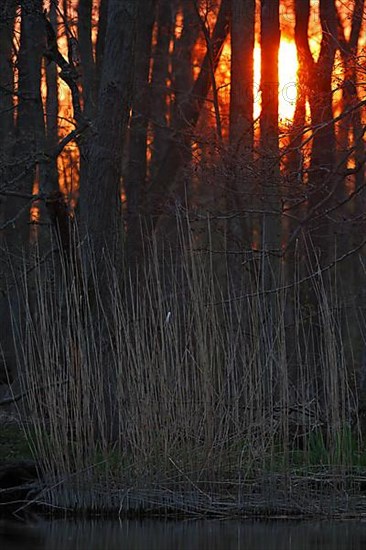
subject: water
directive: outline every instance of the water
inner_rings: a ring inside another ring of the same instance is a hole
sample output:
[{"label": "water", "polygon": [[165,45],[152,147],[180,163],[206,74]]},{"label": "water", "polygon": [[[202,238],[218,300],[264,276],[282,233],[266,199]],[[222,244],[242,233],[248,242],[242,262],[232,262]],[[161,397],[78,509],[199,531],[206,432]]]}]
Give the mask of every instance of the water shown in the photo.
[{"label": "water", "polygon": [[210,521],[161,521],[155,520],[133,521],[81,521],[59,520],[49,521],[41,520],[33,524],[26,524],[4,521],[0,522],[0,546],[1,550],[120,550],[262,550],[364,550],[366,546],[366,523],[360,521],[330,522],[282,522],[276,521],[264,522]]}]

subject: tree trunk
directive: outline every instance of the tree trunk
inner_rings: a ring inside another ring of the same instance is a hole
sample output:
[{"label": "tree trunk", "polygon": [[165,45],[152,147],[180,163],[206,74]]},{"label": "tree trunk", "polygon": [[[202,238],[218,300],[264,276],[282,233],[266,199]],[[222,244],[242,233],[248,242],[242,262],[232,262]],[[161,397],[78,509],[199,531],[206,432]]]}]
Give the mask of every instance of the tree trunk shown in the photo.
[{"label": "tree trunk", "polygon": [[[37,168],[34,159],[41,156],[45,150],[45,135],[44,116],[41,95],[41,68],[42,58],[45,48],[45,36],[42,15],[42,0],[31,0],[22,6],[21,13],[20,43],[18,55],[18,88],[19,98],[17,112],[16,135],[16,149],[17,167],[13,175],[20,178],[16,185],[16,190],[28,195],[32,193],[34,184],[37,176],[39,187],[42,191],[44,184],[44,167],[40,163]],[[26,244],[29,234],[29,209],[25,207],[25,200],[13,200],[7,207],[8,215],[15,213],[24,207],[23,214],[19,216],[13,227],[14,237],[21,248]],[[31,168],[25,169],[30,162]],[[19,175],[24,171],[24,176]]]},{"label": "tree trunk", "polygon": [[100,81],[102,70],[103,62],[105,47],[105,40],[107,24],[108,4],[109,0],[100,0],[98,19],[98,30],[96,46],[96,86],[97,98],[99,91]]},{"label": "tree trunk", "polygon": [[[359,168],[354,177],[355,189],[362,189],[364,182],[364,165],[365,147],[363,137],[363,129],[360,109],[353,110],[359,101],[359,96],[357,87],[359,67],[358,46],[362,24],[362,17],[366,0],[356,0],[352,19],[351,32],[348,40],[345,36],[344,30],[341,21],[338,19],[338,40],[340,44],[340,51],[342,59],[344,74],[342,93],[342,112],[344,117],[339,123],[337,140],[340,157],[340,161],[345,158],[350,145],[350,139],[352,134],[355,148],[354,156],[355,164]],[[343,170],[347,168],[347,160],[342,165]],[[347,189],[343,189],[343,196],[347,193]],[[348,110],[352,112],[347,114]]]},{"label": "tree trunk", "polygon": [[[8,181],[11,175],[10,170],[14,145],[15,134],[14,119],[14,78],[12,58],[14,53],[13,48],[13,28],[16,9],[15,0],[6,3],[0,7],[0,173],[2,180],[2,187],[8,188]],[[11,318],[9,308],[8,298],[5,293],[12,269],[10,263],[11,256],[3,252],[10,245],[9,238],[14,234],[14,230],[10,228],[0,230],[1,261],[0,274],[0,316],[1,320],[0,343],[0,377],[2,383],[6,382],[9,375],[15,374],[16,370],[14,361],[15,357],[12,339]],[[13,198],[0,195],[0,226],[5,226],[16,212]]]},{"label": "tree trunk", "polygon": [[[259,209],[263,211],[261,218],[261,271],[260,282],[262,291],[272,290],[280,285],[280,262],[281,226],[280,190],[279,144],[279,108],[278,93],[279,89],[278,62],[278,56],[280,41],[280,31],[279,0],[261,0],[261,80],[262,108],[260,118],[261,185]],[[269,408],[273,406],[274,399],[279,399],[281,394],[275,394],[274,380],[279,363],[282,368],[280,372],[286,372],[286,365],[282,364],[277,345],[275,323],[278,318],[277,312],[279,296],[274,294],[265,295],[258,300],[259,315],[263,318],[260,326],[259,335],[264,382]]]},{"label": "tree trunk", "polygon": [[310,205],[315,206],[321,201],[327,192],[322,185],[324,178],[335,165],[335,130],[333,122],[332,87],[332,75],[337,44],[336,39],[336,17],[334,0],[322,0],[320,4],[321,22],[323,30],[320,55],[317,63],[313,63],[310,68],[309,96],[312,124],[316,129],[313,140],[309,181],[311,196]]},{"label": "tree trunk", "polygon": [[[333,120],[332,91],[332,73],[337,46],[336,39],[336,10],[334,0],[320,0],[320,18],[322,30],[322,37],[318,61],[314,60],[309,44],[308,31],[310,12],[310,0],[295,0],[296,16],[295,36],[298,52],[306,79],[306,92],[310,107],[311,125],[313,131],[311,156],[307,182],[308,194],[307,212],[303,223],[304,249],[302,261],[303,274],[309,277],[309,282],[302,289],[302,299],[307,308],[303,325],[304,333],[309,335],[303,343],[302,355],[308,357],[308,367],[315,378],[319,377],[320,393],[322,381],[320,377],[324,339],[324,322],[320,301],[329,290],[328,279],[324,276],[318,277],[319,267],[329,264],[334,258],[334,230],[325,210],[333,203],[334,197],[330,192],[338,176],[332,172],[335,166],[335,130]],[[311,391],[319,391],[312,387]]]},{"label": "tree trunk", "polygon": [[83,93],[84,113],[87,118],[93,118],[96,110],[96,89],[95,66],[93,55],[92,32],[92,0],[79,0],[78,9],[78,42],[80,51],[81,71]]},{"label": "tree trunk", "polygon": [[[344,202],[336,216],[337,222],[337,245],[338,254],[344,254],[357,247],[362,243],[365,233],[365,219],[364,215],[365,201],[365,156],[364,127],[362,123],[362,111],[357,106],[360,100],[359,95],[358,84],[360,77],[360,58],[359,43],[365,6],[365,0],[355,0],[352,18],[350,36],[346,38],[342,22],[338,19],[338,39],[343,67],[342,100],[342,113],[344,117],[339,123],[337,134],[338,157],[337,163],[340,167],[340,171],[346,173],[348,166],[348,160],[351,154],[354,161],[356,172],[342,181],[336,197],[340,203]],[[345,299],[348,307],[347,318],[347,328],[343,340],[346,358],[352,364],[356,355],[361,366],[365,355],[365,345],[359,318],[360,304],[364,303],[363,265],[356,255],[352,256],[338,268],[339,286],[342,295]],[[361,403],[365,402],[365,388],[359,383],[358,392]],[[356,194],[350,198],[352,192]]]},{"label": "tree trunk", "polygon": [[[279,89],[278,64],[278,56],[280,40],[279,0],[262,0],[261,5],[261,80],[262,108],[260,118],[260,149],[262,157],[262,171],[261,202],[260,206],[263,210],[261,246],[265,255],[272,254],[280,255],[281,228],[280,197],[279,141],[279,130],[278,126],[279,108],[278,93]],[[267,280],[272,278],[268,266],[264,275]]]},{"label": "tree trunk", "polygon": [[13,28],[16,4],[15,1],[7,2],[3,7],[0,7],[0,115],[0,155],[0,166],[3,167],[7,164],[6,160],[9,153],[9,147],[14,137],[14,123],[13,100],[14,80],[12,59],[13,53],[13,45],[12,41],[13,35]]},{"label": "tree trunk", "polygon": [[[47,150],[51,151],[55,150],[58,143],[58,106],[57,65],[51,62],[46,65],[46,83],[47,87],[46,108],[46,124]],[[57,191],[59,187],[58,176],[57,159],[51,159],[48,171],[48,176],[45,182],[45,191],[48,193]],[[56,31],[57,35],[57,13],[55,4],[52,2],[50,5],[49,19],[52,26]]]},{"label": "tree trunk", "polygon": [[194,83],[193,70],[192,51],[199,34],[200,28],[192,1],[188,2],[184,1],[180,3],[183,17],[183,27],[181,35],[175,42],[172,63],[172,86],[174,94],[174,101],[172,109],[172,121],[171,125],[173,129],[179,125],[183,106],[188,101],[190,92]]},{"label": "tree trunk", "polygon": [[152,147],[151,168],[152,178],[155,175],[165,151],[169,133],[169,117],[168,90],[170,78],[170,45],[174,30],[173,21],[173,6],[171,0],[158,0],[157,35],[153,59],[152,82],[152,106],[151,111],[152,117],[153,141]]},{"label": "tree trunk", "polygon": [[[91,121],[94,118],[96,110],[96,70],[93,55],[92,32],[92,0],[79,0],[78,7],[78,45],[80,53],[80,67],[82,86],[83,108],[84,116]],[[79,186],[87,185],[88,169],[88,161],[82,154],[80,157],[80,167]]]},{"label": "tree trunk", "polygon": [[[253,159],[254,131],[253,116],[254,88],[254,58],[255,0],[232,0],[231,5],[231,76],[229,129],[230,149],[230,155],[229,160],[232,177],[228,177],[228,188],[226,192],[226,200],[228,213],[239,213],[244,211],[243,199],[244,193],[248,196],[252,189],[252,178],[250,169]],[[227,248],[238,253],[229,255],[229,269],[233,283],[236,288],[240,286],[243,258],[238,252],[244,250],[251,241],[250,230],[239,217],[230,217],[227,226]]]},{"label": "tree trunk", "polygon": [[[6,191],[13,192],[14,196],[8,196],[6,204],[6,219],[14,221],[5,230],[3,235],[6,252],[3,256],[3,262],[12,268],[8,270],[13,278],[8,283],[14,283],[14,276],[18,281],[19,273],[24,271],[24,263],[27,259],[27,250],[29,243],[30,206],[28,197],[32,194],[34,184],[37,178],[40,190],[43,191],[45,170],[44,165],[36,163],[36,159],[40,159],[45,151],[45,137],[44,116],[41,95],[41,66],[45,43],[45,39],[41,0],[28,0],[21,5],[20,42],[17,58],[18,78],[18,99],[15,138],[12,156],[12,169],[8,172],[10,181],[7,185]],[[13,340],[13,326],[16,333],[24,328],[25,316],[21,285],[4,296],[0,304],[0,316],[2,320],[2,327],[0,343],[2,359],[4,357],[10,376],[15,378],[17,369],[14,341],[20,336],[15,334]],[[31,292],[27,299],[32,299]]]},{"label": "tree trunk", "polygon": [[143,17],[139,18],[137,33],[135,81],[133,107],[129,136],[129,157],[125,182],[125,187],[127,198],[127,258],[130,267],[137,262],[141,254],[141,229],[140,218],[141,196],[146,190],[147,162],[147,131],[150,114],[150,95],[149,78],[152,44],[152,34],[155,17],[156,0],[149,0],[145,3]]},{"label": "tree trunk", "polygon": [[254,62],[253,58],[254,46],[254,30],[255,8],[255,0],[232,0],[231,31],[231,84],[230,107],[230,144],[239,152],[247,153],[250,159],[252,155],[254,131],[253,126],[253,110],[254,94],[253,90],[254,82]]},{"label": "tree trunk", "polygon": [[80,190],[80,205],[83,228],[87,233],[97,262],[101,267],[106,258],[114,260],[116,249],[121,241],[121,169],[124,140],[128,122],[132,99],[135,35],[135,32],[139,3],[134,0],[109,0],[105,48],[99,94],[98,111],[96,122],[96,134],[91,141],[88,160],[89,164],[88,181]]},{"label": "tree trunk", "polygon": [[[336,143],[333,119],[332,92],[332,75],[337,44],[336,37],[337,31],[336,10],[334,0],[320,0],[320,16],[322,28],[322,37],[320,53],[317,63],[314,59],[310,50],[308,38],[308,26],[310,14],[310,0],[296,0],[296,22],[295,35],[297,47],[307,76],[306,87],[310,106],[312,126],[314,130],[308,182],[309,192],[309,218],[308,231],[312,238],[308,249],[313,251],[317,258],[322,250],[322,261],[327,263],[333,242],[331,228],[327,216],[323,214],[329,206],[331,200],[330,191],[336,176],[329,178],[335,165],[336,153]],[[310,259],[311,263],[319,261]]]},{"label": "tree trunk", "polygon": [[[9,176],[9,170],[14,143],[14,97],[13,93],[14,87],[14,78],[12,58],[13,54],[13,29],[16,7],[15,0],[6,3],[0,7],[0,173],[6,186]],[[5,196],[0,196],[0,226],[6,223],[6,212],[5,212],[7,200]],[[0,231],[0,243],[3,239],[3,231]]]},{"label": "tree trunk", "polygon": [[167,199],[167,195],[174,183],[177,174],[183,162],[186,158],[186,145],[185,132],[196,125],[200,115],[201,110],[211,86],[212,81],[209,68],[212,59],[214,71],[217,67],[224,43],[228,33],[228,29],[230,10],[230,0],[222,0],[215,27],[211,36],[212,52],[207,52],[203,61],[201,69],[187,100],[181,107],[180,111],[181,115],[168,144],[159,168],[144,198],[144,212],[148,213],[153,218],[153,226],[157,223],[162,213],[164,204]]}]

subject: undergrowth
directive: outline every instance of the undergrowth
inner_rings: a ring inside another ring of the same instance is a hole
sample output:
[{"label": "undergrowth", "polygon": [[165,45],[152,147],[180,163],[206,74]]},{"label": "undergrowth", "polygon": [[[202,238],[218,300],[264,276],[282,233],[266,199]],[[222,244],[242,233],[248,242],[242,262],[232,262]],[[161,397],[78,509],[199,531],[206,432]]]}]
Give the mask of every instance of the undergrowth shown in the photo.
[{"label": "undergrowth", "polygon": [[[349,484],[349,472],[360,472],[366,463],[360,423],[357,414],[358,400],[355,379],[342,339],[340,300],[335,287],[320,272],[305,284],[311,286],[312,309],[302,279],[286,280],[283,266],[263,253],[256,273],[244,269],[239,281],[232,278],[229,255],[215,255],[198,247],[188,227],[181,223],[178,249],[162,248],[154,238],[145,246],[144,261],[138,269],[118,272],[110,258],[95,258],[89,250],[82,252],[75,246],[73,255],[37,263],[31,275],[25,274],[17,292],[23,301],[25,322],[19,322],[14,314],[14,336],[18,352],[18,368],[27,398],[22,413],[27,416],[26,430],[48,486],[41,498],[53,506],[77,509],[173,508],[186,510],[217,511],[290,507],[307,510],[315,495],[332,493],[335,506],[342,507],[334,497],[339,488],[328,481],[336,474],[355,495],[360,484]],[[102,264],[104,285],[98,276]]]}]

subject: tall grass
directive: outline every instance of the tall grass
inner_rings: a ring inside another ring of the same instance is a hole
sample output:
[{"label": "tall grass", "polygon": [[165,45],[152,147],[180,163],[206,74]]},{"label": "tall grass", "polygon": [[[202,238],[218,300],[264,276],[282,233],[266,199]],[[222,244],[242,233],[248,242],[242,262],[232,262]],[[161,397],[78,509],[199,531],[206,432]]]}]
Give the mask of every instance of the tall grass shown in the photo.
[{"label": "tall grass", "polygon": [[[231,284],[229,256],[197,248],[188,226],[180,224],[179,249],[165,248],[153,238],[145,245],[145,261],[139,270],[117,273],[109,258],[103,259],[109,282],[101,288],[96,257],[86,270],[77,254],[40,263],[30,275],[25,274],[19,290],[24,299],[25,323],[14,328],[18,352],[18,367],[26,397],[22,412],[28,439],[43,471],[46,486],[39,499],[52,506],[76,509],[118,510],[171,508],[176,510],[224,513],[238,511],[274,510],[307,511],[317,505],[347,507],[345,493],[358,485],[347,486],[348,475],[359,464],[361,443],[357,427],[357,401],[353,370],[347,363],[341,336],[338,297],[319,272],[310,283],[318,305],[316,317],[307,303],[301,280],[287,284],[278,266],[277,290],[263,288],[260,272],[244,275],[238,289]],[[259,265],[268,259],[259,257]]]}]

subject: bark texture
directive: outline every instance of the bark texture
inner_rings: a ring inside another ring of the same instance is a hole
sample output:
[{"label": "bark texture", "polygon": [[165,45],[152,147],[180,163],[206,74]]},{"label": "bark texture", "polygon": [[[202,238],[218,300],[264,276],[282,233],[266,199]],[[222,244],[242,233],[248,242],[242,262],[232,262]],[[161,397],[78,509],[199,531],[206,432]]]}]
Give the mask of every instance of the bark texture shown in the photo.
[{"label": "bark texture", "polygon": [[[230,173],[232,177],[228,179],[228,186],[226,192],[226,200],[228,212],[239,212],[244,210],[243,198],[252,192],[252,176],[250,171],[253,154],[254,126],[253,122],[254,80],[254,58],[255,0],[232,0],[231,9],[231,77],[229,129],[230,151]],[[231,252],[235,251],[238,253],[229,255],[230,266],[229,270],[234,284],[237,289],[240,283],[243,270],[242,266],[243,258],[239,253],[245,243],[247,248],[250,241],[250,229],[239,216],[230,218],[227,225],[227,247]]]},{"label": "bark texture", "polygon": [[327,261],[327,252],[330,246],[331,229],[325,212],[332,195],[330,191],[335,179],[331,173],[335,165],[336,151],[335,127],[333,122],[332,87],[332,74],[337,46],[337,26],[335,0],[320,0],[320,18],[322,29],[322,37],[319,58],[315,61],[311,52],[308,37],[308,29],[310,13],[310,0],[295,0],[296,16],[295,38],[302,70],[306,78],[306,93],[309,101],[313,134],[311,157],[308,180],[309,188],[309,218],[311,218],[308,228],[313,235],[311,247],[317,256],[320,247],[324,250],[323,259]]},{"label": "bark texture", "polygon": [[262,158],[262,178],[260,206],[263,210],[261,246],[265,252],[279,253],[281,225],[279,202],[280,191],[279,186],[280,182],[279,163],[279,130],[278,126],[279,108],[278,92],[279,88],[278,63],[278,56],[280,41],[280,29],[279,0],[262,0],[261,5],[261,87],[262,109],[260,117],[260,146]]},{"label": "bark texture", "polygon": [[109,0],[105,48],[99,94],[99,106],[94,136],[91,142],[89,153],[89,168],[87,184],[81,189],[80,203],[83,226],[88,233],[97,261],[102,262],[103,252],[106,248],[109,254],[113,253],[113,246],[120,241],[122,228],[120,211],[121,201],[120,193],[122,158],[125,133],[127,128],[132,99],[135,38],[139,2],[132,0]]},{"label": "bark texture", "polygon": [[143,17],[139,17],[137,33],[134,96],[132,116],[130,124],[129,139],[129,157],[125,180],[125,187],[127,198],[128,215],[127,220],[127,230],[128,260],[129,264],[134,264],[138,259],[141,253],[141,226],[140,222],[141,200],[142,195],[146,190],[147,164],[147,131],[150,114],[151,90],[149,84],[150,63],[152,46],[152,34],[155,17],[156,0],[149,0],[145,3]]},{"label": "bark texture", "polygon": [[253,108],[254,94],[253,90],[254,74],[254,61],[253,57],[254,45],[254,34],[255,0],[232,0],[231,33],[231,84],[230,107],[230,141],[233,146],[243,151],[251,153],[253,146]]},{"label": "bark texture", "polygon": [[153,140],[152,148],[151,169],[153,176],[156,174],[166,147],[169,134],[169,104],[167,100],[170,93],[170,45],[173,35],[174,28],[173,23],[174,12],[172,0],[158,0],[157,35],[155,49],[153,57],[152,82],[152,118]]}]

